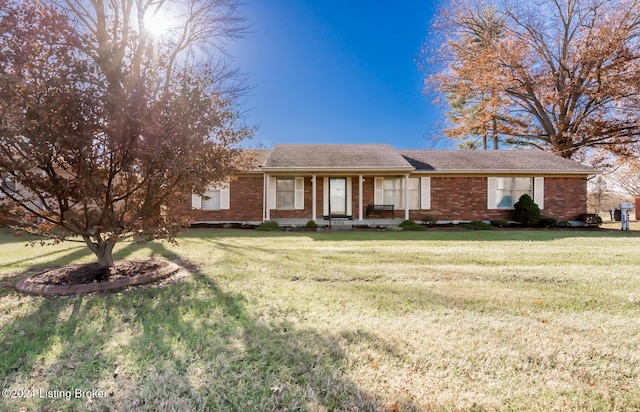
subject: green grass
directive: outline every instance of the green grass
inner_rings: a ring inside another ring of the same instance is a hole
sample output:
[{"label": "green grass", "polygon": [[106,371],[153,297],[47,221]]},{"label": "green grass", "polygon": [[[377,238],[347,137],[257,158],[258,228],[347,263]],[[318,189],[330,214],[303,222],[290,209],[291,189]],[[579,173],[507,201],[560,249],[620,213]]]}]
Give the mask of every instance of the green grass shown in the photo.
[{"label": "green grass", "polygon": [[[23,239],[0,232],[0,387],[35,390],[35,397],[21,399],[0,398],[0,410],[73,410],[278,411],[389,410],[640,410],[640,233],[612,231],[532,231],[528,230],[307,233],[200,230],[185,231],[176,246],[161,243],[118,245],[117,258],[165,257],[181,264],[190,275],[166,284],[114,293],[69,297],[38,297],[19,295],[10,285],[43,268],[93,260],[81,244],[27,247]],[[105,398],[40,398],[40,391],[104,390]]]}]

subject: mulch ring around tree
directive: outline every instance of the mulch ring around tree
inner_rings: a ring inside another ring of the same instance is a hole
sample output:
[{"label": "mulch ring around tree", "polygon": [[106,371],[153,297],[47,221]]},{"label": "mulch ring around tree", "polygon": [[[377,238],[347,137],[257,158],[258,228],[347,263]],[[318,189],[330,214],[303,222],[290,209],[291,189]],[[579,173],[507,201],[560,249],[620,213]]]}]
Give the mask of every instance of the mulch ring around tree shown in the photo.
[{"label": "mulch ring around tree", "polygon": [[26,278],[16,284],[16,290],[23,293],[41,295],[66,295],[108,291],[126,288],[130,286],[144,285],[164,279],[179,271],[180,266],[172,262],[161,260],[127,260],[115,262],[112,268],[102,268],[96,263],[79,264],[47,270]]}]

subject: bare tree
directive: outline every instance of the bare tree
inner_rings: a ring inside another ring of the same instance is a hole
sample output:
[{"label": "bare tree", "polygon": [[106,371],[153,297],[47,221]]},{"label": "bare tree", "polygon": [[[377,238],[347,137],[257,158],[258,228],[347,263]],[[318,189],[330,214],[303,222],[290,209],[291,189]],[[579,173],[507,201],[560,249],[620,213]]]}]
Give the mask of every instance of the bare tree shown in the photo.
[{"label": "bare tree", "polygon": [[[112,248],[120,240],[133,237],[137,239],[172,238],[185,224],[184,217],[166,213],[166,207],[191,192],[202,193],[207,185],[225,180],[246,166],[248,160],[237,144],[252,135],[254,129],[243,126],[234,104],[236,89],[224,59],[224,43],[242,34],[243,22],[237,11],[237,2],[230,0],[169,2],[162,0],[121,0],[61,1],[0,0],[0,114],[0,174],[16,183],[15,187],[0,186],[0,190],[9,201],[15,225],[29,232],[46,236],[55,241],[76,240],[83,242],[94,252],[102,266],[113,266]],[[148,25],[162,16],[168,24],[164,33],[153,34]]]},{"label": "bare tree", "polygon": [[[446,93],[464,83],[493,96],[494,112],[499,113],[505,128],[494,127],[508,143],[523,146],[532,146],[552,151],[564,157],[580,156],[589,151],[602,151],[620,156],[632,156],[629,146],[640,140],[638,117],[640,106],[640,44],[637,40],[640,33],[640,4],[638,0],[539,0],[534,2],[521,0],[497,2],[490,6],[476,0],[452,0],[442,11],[435,26],[445,34],[437,55],[447,64],[440,72],[427,75],[426,86]],[[494,36],[481,53],[472,47],[478,32],[478,22],[482,22],[487,9],[495,10],[495,21],[500,22],[500,36]],[[462,123],[468,130],[473,128],[474,122],[483,121],[482,116],[475,116]],[[426,53],[435,54],[433,48],[426,47]]]}]

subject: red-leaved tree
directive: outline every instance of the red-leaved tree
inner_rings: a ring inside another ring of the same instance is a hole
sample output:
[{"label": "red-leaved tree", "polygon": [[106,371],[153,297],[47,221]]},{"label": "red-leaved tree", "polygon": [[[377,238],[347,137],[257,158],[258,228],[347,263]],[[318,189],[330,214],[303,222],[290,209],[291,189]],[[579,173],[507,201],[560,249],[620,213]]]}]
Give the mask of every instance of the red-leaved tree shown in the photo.
[{"label": "red-leaved tree", "polygon": [[[236,88],[220,54],[225,41],[239,36],[242,31],[242,20],[237,13],[237,3],[231,0],[180,2],[180,9],[172,10],[172,2],[149,0],[115,1],[72,1],[0,0],[0,176],[5,182],[0,188],[13,225],[25,231],[58,241],[73,240],[84,242],[97,257],[101,266],[113,266],[112,250],[118,241],[129,238],[147,240],[159,238],[172,239],[185,223],[184,217],[166,212],[167,206],[180,201],[186,193],[202,192],[207,185],[223,181],[246,167],[248,160],[237,144],[252,135],[253,129],[243,125],[234,106]],[[162,14],[171,24],[165,33],[153,33],[147,26]]]}]

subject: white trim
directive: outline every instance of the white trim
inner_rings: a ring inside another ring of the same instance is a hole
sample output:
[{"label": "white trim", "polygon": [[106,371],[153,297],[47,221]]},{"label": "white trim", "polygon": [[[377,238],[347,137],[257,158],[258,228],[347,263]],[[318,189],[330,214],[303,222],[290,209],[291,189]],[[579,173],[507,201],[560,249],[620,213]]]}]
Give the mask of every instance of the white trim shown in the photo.
[{"label": "white trim", "polygon": [[534,201],[538,206],[540,210],[544,209],[544,177],[534,177]]},{"label": "white trim", "polygon": [[272,176],[269,176],[268,187],[268,206],[267,208],[269,212],[268,214],[270,217],[270,210],[275,209],[276,209],[276,201],[277,197],[276,192],[276,177]]},{"label": "white trim", "polygon": [[358,184],[359,203],[358,207],[359,213],[359,221],[361,221],[364,219],[363,212],[363,179],[364,179],[363,175],[359,175],[358,178],[359,186]]},{"label": "white trim", "polygon": [[496,177],[487,177],[487,209],[497,209],[497,182]]},{"label": "white trim", "polygon": [[294,205],[294,210],[304,210],[304,177],[295,177],[295,181],[294,188],[295,186]]},{"label": "white trim", "polygon": [[328,216],[329,212],[329,177],[323,177],[323,216]]},{"label": "white trim", "polygon": [[231,184],[227,183],[219,187],[220,195],[220,210],[226,210],[230,209],[230,185]]},{"label": "white trim", "polygon": [[268,197],[268,176],[267,174],[263,174],[263,220],[269,220],[269,208],[267,207]]},{"label": "white trim", "polygon": [[408,220],[410,215],[409,214],[409,175],[407,174],[404,179],[404,193],[405,215],[404,220]]},{"label": "white trim", "polygon": [[192,209],[202,209],[202,198],[201,196],[196,194],[192,194]]},{"label": "white trim", "polygon": [[312,220],[316,221],[317,217],[317,190],[316,179],[316,175],[312,175]]},{"label": "white trim", "polygon": [[374,180],[374,204],[379,204],[377,205],[383,204],[384,200],[384,178],[382,177],[375,177]]},{"label": "white trim", "polygon": [[420,177],[420,208],[424,210],[431,209],[431,201],[430,194],[431,188],[430,181],[431,177]]},{"label": "white trim", "polygon": [[352,216],[352,178],[347,176],[346,181],[346,212],[347,216]]}]

